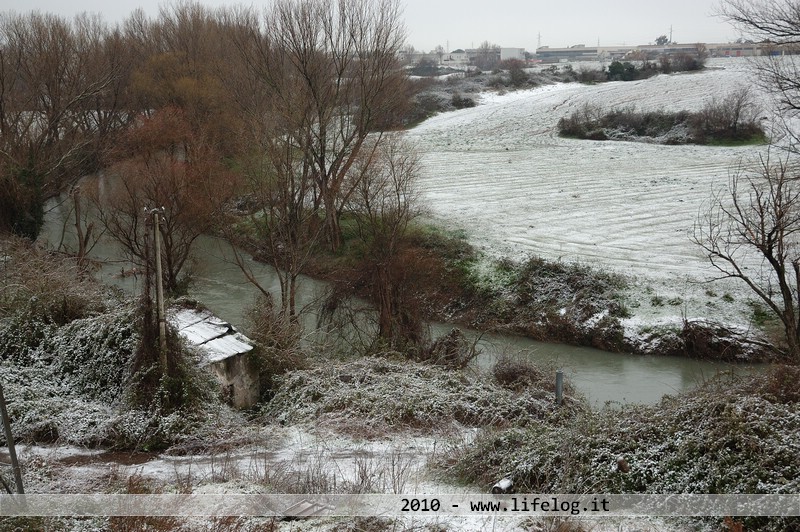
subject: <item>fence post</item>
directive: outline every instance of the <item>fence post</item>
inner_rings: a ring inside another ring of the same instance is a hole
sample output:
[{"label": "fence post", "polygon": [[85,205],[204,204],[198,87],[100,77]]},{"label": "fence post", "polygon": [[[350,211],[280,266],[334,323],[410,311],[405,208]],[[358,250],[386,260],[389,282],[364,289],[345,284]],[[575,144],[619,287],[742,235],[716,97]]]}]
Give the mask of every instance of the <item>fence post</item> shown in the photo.
[{"label": "fence post", "polygon": [[3,425],[13,471],[16,487],[16,492],[19,494],[24,494],[21,472],[16,452],[8,414],[5,399],[3,395],[2,383],[0,383],[0,415]]},{"label": "fence post", "polygon": [[560,368],[556,373],[556,383],[555,387],[556,403],[557,405],[561,405],[563,401],[563,372]]}]

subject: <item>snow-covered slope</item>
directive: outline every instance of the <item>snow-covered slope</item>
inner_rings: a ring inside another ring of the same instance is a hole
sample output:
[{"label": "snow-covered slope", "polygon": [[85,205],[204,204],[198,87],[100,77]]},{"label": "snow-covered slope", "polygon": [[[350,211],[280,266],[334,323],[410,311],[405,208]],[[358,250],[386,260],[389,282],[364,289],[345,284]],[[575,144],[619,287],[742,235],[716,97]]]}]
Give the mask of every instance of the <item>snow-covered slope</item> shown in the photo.
[{"label": "snow-covered slope", "polygon": [[[630,299],[633,313],[649,322],[676,319],[682,315],[705,316],[746,325],[748,293],[733,284],[708,286],[695,284],[714,274],[699,248],[689,240],[698,215],[707,209],[712,193],[727,185],[731,171],[767,150],[763,147],[666,146],[642,143],[574,140],[557,137],[557,120],[588,103],[610,108],[631,105],[643,110],[698,110],[713,97],[720,98],[740,86],[753,84],[746,59],[711,60],[707,71],[659,76],[636,82],[615,82],[596,85],[563,84],[504,94],[484,94],[479,107],[435,116],[408,133],[424,157],[420,182],[427,205],[435,217],[466,230],[472,241],[491,255],[518,258],[534,255],[556,260],[577,261],[635,276],[638,280]],[[766,112],[768,107],[764,94],[756,93]]]}]

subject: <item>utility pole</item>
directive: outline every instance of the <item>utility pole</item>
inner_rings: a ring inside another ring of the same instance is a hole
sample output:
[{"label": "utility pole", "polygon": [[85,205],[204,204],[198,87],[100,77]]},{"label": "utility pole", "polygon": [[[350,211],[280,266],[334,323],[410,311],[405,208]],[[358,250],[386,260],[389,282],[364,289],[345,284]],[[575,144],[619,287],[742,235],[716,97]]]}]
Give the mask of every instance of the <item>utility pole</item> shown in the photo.
[{"label": "utility pole", "polygon": [[165,309],[163,287],[161,253],[160,216],[164,211],[163,207],[159,209],[152,209],[154,228],[155,250],[155,266],[156,270],[155,274],[156,290],[157,315],[159,327],[159,341],[160,361],[164,373],[168,371],[167,364],[166,325]]},{"label": "utility pole", "polygon": [[2,383],[0,383],[0,417],[2,417],[2,421],[10,458],[15,481],[17,494],[24,494],[21,472],[16,452],[8,414],[6,406],[6,402],[3,394]]}]

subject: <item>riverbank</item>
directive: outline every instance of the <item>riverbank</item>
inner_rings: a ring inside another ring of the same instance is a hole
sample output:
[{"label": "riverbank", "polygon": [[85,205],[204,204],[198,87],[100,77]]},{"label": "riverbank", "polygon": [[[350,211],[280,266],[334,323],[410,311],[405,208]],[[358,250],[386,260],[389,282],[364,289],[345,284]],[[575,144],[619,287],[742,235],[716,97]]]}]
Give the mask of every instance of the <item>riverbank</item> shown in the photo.
[{"label": "riverbank", "polygon": [[[656,326],[643,326],[629,297],[632,281],[629,277],[577,263],[532,257],[526,260],[494,259],[476,250],[468,241],[464,231],[447,231],[437,226],[421,225],[414,229],[405,243],[408,255],[417,257],[411,277],[403,286],[406,299],[424,320],[450,323],[481,331],[513,334],[539,341],[590,347],[611,352],[659,356],[683,356],[692,358],[733,362],[763,362],[776,359],[763,333],[704,319],[685,319]],[[336,284],[346,284],[351,278],[357,259],[349,255],[346,244],[341,254],[317,253],[311,261],[306,273],[312,277]],[[371,294],[355,286],[356,295],[369,300]]]}]

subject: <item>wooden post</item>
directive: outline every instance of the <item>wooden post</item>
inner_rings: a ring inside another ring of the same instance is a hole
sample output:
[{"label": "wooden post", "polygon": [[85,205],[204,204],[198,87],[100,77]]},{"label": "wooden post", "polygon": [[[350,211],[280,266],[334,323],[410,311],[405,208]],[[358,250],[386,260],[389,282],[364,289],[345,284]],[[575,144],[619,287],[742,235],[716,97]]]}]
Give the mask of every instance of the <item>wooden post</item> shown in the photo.
[{"label": "wooden post", "polygon": [[167,364],[166,324],[162,272],[162,268],[160,248],[161,246],[160,223],[160,215],[163,209],[153,209],[154,223],[155,249],[156,285],[157,313],[159,328],[159,338],[160,360],[165,375],[168,371]]},{"label": "wooden post", "polygon": [[561,405],[563,401],[563,372],[560,368],[556,373],[556,385],[555,385],[556,403],[557,405]]},{"label": "wooden post", "polygon": [[24,494],[21,472],[16,452],[8,414],[2,388],[2,384],[0,382],[0,416],[1,416],[10,457],[16,486],[16,490],[18,494]]}]

